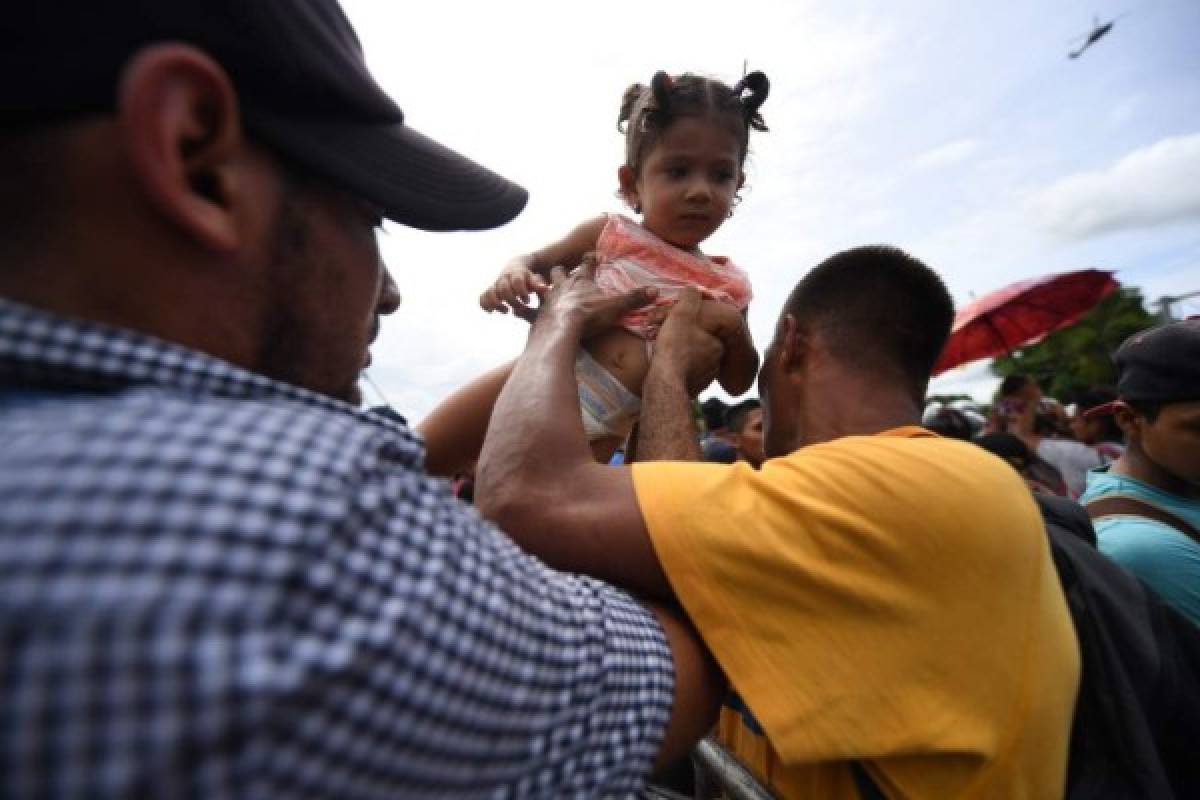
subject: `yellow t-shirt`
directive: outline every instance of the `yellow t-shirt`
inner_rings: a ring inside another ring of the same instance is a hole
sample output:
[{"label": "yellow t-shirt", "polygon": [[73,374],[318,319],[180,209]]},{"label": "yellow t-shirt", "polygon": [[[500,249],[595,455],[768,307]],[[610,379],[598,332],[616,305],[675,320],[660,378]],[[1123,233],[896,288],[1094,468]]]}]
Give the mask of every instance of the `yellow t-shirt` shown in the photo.
[{"label": "yellow t-shirt", "polygon": [[634,464],[633,475],[638,501],[659,558],[676,594],[743,701],[764,729],[769,745],[748,730],[735,712],[725,711],[719,728],[728,747],[786,798],[858,797],[845,761],[859,758],[889,798],[1061,798],[1069,733],[1079,676],[1079,651],[1038,511],[1019,475],[1005,463],[972,444],[941,438],[915,427],[873,436],[845,437],[766,462],[758,472],[746,465],[658,462]]}]

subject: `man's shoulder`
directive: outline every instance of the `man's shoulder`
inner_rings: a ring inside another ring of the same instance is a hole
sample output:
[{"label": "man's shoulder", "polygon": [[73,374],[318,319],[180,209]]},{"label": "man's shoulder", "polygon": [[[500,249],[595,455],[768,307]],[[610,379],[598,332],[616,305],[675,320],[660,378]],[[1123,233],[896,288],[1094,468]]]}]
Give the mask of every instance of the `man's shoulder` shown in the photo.
[{"label": "man's shoulder", "polygon": [[1111,466],[1106,465],[1088,470],[1086,477],[1086,487],[1079,499],[1081,503],[1085,503],[1090,499],[1119,490],[1119,478],[1111,473]]},{"label": "man's shoulder", "polygon": [[1001,460],[974,444],[954,439],[919,432],[915,429],[903,429],[870,436],[848,436],[797,450],[787,457],[801,463],[810,460],[821,463],[824,468],[841,464],[849,475],[864,467],[872,468],[876,475],[894,479],[908,485],[917,484],[930,488],[957,485],[993,485],[999,483],[1014,487],[1023,486],[1012,469]]},{"label": "man's shoulder", "polygon": [[845,437],[790,455],[793,477],[780,476],[806,498],[803,502],[813,508],[838,508],[837,519],[857,519],[864,530],[889,530],[908,543],[934,542],[938,548],[988,552],[989,559],[1022,552],[1014,543],[1042,548],[1044,537],[1041,518],[1027,486],[1010,465],[970,442],[920,434]]},{"label": "man's shoulder", "polygon": [[[0,452],[0,463],[15,481],[32,483],[45,477],[46,482],[63,484],[64,474],[98,486],[108,482],[159,484],[169,475],[175,492],[180,487],[222,487],[222,493],[254,493],[254,485],[273,484],[308,491],[330,491],[340,483],[348,488],[354,475],[372,467],[420,471],[423,452],[420,439],[404,425],[347,407],[343,409],[276,397],[228,397],[153,386],[134,386],[108,392],[29,393],[6,404],[0,417],[0,430],[11,446]],[[65,466],[56,478],[54,465]]]},{"label": "man's shoulder", "polygon": [[1175,528],[1162,522],[1144,517],[1131,515],[1114,515],[1094,521],[1099,549],[1107,555],[1123,563],[1155,564],[1172,568],[1184,567],[1195,572],[1200,578],[1200,544]]},{"label": "man's shoulder", "polygon": [[1127,474],[1114,472],[1111,464],[1089,470],[1087,478],[1087,489],[1079,500],[1085,503],[1089,500],[1109,495],[1116,494],[1134,497],[1183,515],[1200,514],[1200,501],[1192,500],[1163,490]]},{"label": "man's shoulder", "polygon": [[1179,531],[1162,523],[1141,517],[1127,516],[1116,516],[1096,521],[1098,549],[1107,557],[1146,583],[1169,603],[1175,606],[1194,621],[1200,622],[1200,594],[1195,587],[1200,586],[1200,544]]},{"label": "man's shoulder", "polygon": [[[858,518],[866,524],[881,524],[890,529],[914,527],[914,535],[941,536],[942,528],[961,530],[964,525],[995,530],[1000,537],[1011,536],[1012,528],[1026,529],[1033,540],[1042,534],[1037,509],[1021,477],[1005,462],[973,444],[939,437],[913,429],[888,435],[849,436],[801,448],[787,455],[767,460],[759,471],[745,465],[658,463],[635,465],[635,485],[644,513],[648,507],[691,516],[700,494],[731,509],[742,508],[751,496],[760,517],[771,507],[781,521],[793,514],[831,513],[840,508],[841,519]],[[702,513],[720,513],[716,506]]]},{"label": "man's shoulder", "polygon": [[1007,464],[976,445],[921,432],[917,429],[904,429],[877,435],[847,436],[800,448],[786,455],[768,459],[758,471],[741,462],[730,465],[710,463],[654,462],[635,464],[636,483],[656,484],[678,480],[720,481],[723,489],[741,484],[768,489],[775,484],[812,485],[845,484],[888,493],[898,487],[919,488],[922,494],[937,490],[940,494],[951,486],[967,486],[989,491],[1013,492],[1023,496],[1028,492],[1019,477]]},{"label": "man's shoulder", "polygon": [[332,437],[389,433],[416,443],[420,441],[405,423],[321,398],[320,402],[301,397],[293,398],[275,395],[229,395],[152,385],[132,385],[111,390],[75,391],[30,390],[21,394],[2,408],[7,417],[18,417],[23,425],[42,423],[76,429],[90,425],[94,428],[128,427],[133,431],[160,431],[164,425],[173,424],[181,434],[202,426],[216,435],[225,430],[257,427],[271,429],[294,427],[324,429]]},{"label": "man's shoulder", "polygon": [[[1080,498],[1082,504],[1108,497],[1125,497],[1145,503],[1200,527],[1200,502],[1167,492],[1125,474],[1114,474],[1109,466],[1089,471],[1086,490]],[[1097,530],[1103,525],[1122,523],[1147,522],[1166,529],[1177,530],[1172,526],[1132,514],[1119,514],[1099,519]]]}]

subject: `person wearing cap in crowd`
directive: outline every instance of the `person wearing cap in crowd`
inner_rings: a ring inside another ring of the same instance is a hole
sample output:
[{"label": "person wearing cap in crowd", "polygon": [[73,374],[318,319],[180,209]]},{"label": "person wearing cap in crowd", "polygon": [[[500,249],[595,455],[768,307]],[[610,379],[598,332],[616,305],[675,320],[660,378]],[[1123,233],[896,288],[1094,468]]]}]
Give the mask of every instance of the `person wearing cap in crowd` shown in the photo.
[{"label": "person wearing cap in crowd", "polygon": [[[504,224],[524,207],[524,190],[416,132],[370,75],[352,29],[334,0],[49,0],[11,5],[0,18],[0,175],[0,601],[1,673],[0,797],[522,797],[625,796],[636,791],[653,764],[680,756],[714,721],[722,685],[699,641],[673,610],[643,604],[601,581],[552,571],[451,496],[449,485],[424,473],[422,440],[402,421],[360,410],[356,384],[381,319],[398,305],[398,292],[380,257],[374,231],[385,218],[424,230],[480,230]],[[637,292],[598,304],[609,320],[649,299]]]},{"label": "person wearing cap in crowd", "polygon": [[1111,411],[1111,405],[1117,398],[1117,393],[1112,388],[1098,387],[1084,392],[1078,397],[1069,422],[1072,433],[1078,441],[1095,448],[1102,458],[1110,463],[1118,459],[1124,452],[1124,435]]},{"label": "person wearing cap in crowd", "polygon": [[586,268],[565,278],[560,268],[494,412],[508,424],[489,426],[477,473],[476,501],[483,514],[500,520],[519,543],[557,568],[597,575],[648,596],[679,601],[729,677],[731,689],[717,730],[722,741],[781,798],[860,798],[855,779],[870,781],[887,797],[1062,797],[1069,735],[1079,678],[1078,646],[1033,495],[1010,467],[972,444],[936,436],[918,426],[931,370],[950,332],[954,306],[941,280],[925,265],[895,248],[869,245],[833,255],[802,277],[781,311],[759,375],[767,459],[760,468],[699,462],[689,391],[710,381],[720,363],[721,341],[703,330],[698,293],[682,294],[656,341],[643,393],[639,461],[626,468],[595,464],[579,416],[553,413],[575,397],[574,354],[594,323],[591,308],[602,295]]},{"label": "person wearing cap in crowd", "polygon": [[725,415],[725,426],[730,435],[737,454],[737,459],[745,461],[755,468],[760,467],[765,458],[763,448],[763,426],[761,402],[758,398],[749,398],[729,408]]},{"label": "person wearing cap in crowd", "polygon": [[1081,500],[1094,520],[1100,550],[1132,572],[1192,620],[1200,624],[1200,318],[1163,325],[1133,335],[1120,346],[1114,357],[1118,372],[1117,397],[1109,409],[1126,436],[1126,450],[1114,464],[1090,471],[1087,489]]},{"label": "person wearing cap in crowd", "polygon": [[1045,398],[1037,381],[1025,375],[1010,375],[1003,380],[997,394],[996,407],[1003,429],[1020,437],[1037,457],[1053,466],[1064,477],[1070,498],[1078,498],[1085,488],[1087,471],[1106,462],[1096,449],[1077,441],[1058,435],[1057,403]]}]

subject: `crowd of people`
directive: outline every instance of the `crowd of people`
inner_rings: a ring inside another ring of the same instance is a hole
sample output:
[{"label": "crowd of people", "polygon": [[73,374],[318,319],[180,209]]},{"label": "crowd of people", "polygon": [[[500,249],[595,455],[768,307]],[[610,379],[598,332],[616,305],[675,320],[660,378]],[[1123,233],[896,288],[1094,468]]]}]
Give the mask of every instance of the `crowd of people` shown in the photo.
[{"label": "crowd of people", "polygon": [[[1114,354],[1118,375],[1118,387],[1097,387],[1084,391],[1070,407],[1043,396],[1036,380],[1016,374],[1002,380],[989,415],[970,403],[957,403],[958,407],[930,404],[924,414],[924,426],[944,436],[973,441],[1009,462],[1022,476],[1032,491],[1076,499],[1094,516],[1099,549],[1137,576],[1191,619],[1200,625],[1200,494],[1200,440],[1194,400],[1200,380],[1200,322],[1193,320],[1164,325],[1135,335]],[[1115,498],[1122,498],[1125,505],[1114,505]]]},{"label": "crowd of people", "polygon": [[[1118,386],[1065,420],[1030,379],[1008,378],[982,427],[969,409],[924,409],[930,373],[950,333],[954,305],[937,271],[896,247],[869,244],[796,266],[795,284],[760,357],[747,336],[747,275],[697,248],[731,213],[768,84],[759,72],[734,85],[663,73],[627,91],[619,114],[627,144],[619,191],[641,222],[613,214],[587,222],[562,242],[510,262],[481,302],[530,318],[524,352],[455,393],[416,427],[397,414],[362,409],[357,384],[382,318],[398,309],[399,294],[374,238],[382,219],[424,230],[483,230],[508,223],[526,204],[525,190],[415,131],[368,72],[358,40],[335,0],[121,0],[103,5],[76,0],[11,8],[2,22],[5,110],[0,132],[0,406],[0,795],[8,797],[630,797],[712,732],[779,797],[1062,797],[1081,675],[1081,646],[1034,494],[1076,496],[1095,520],[1100,548],[1194,621],[1200,612],[1200,321],[1173,323],[1135,335],[1117,351]],[[726,408],[693,399],[715,380],[741,391],[757,378],[760,397]]]}]

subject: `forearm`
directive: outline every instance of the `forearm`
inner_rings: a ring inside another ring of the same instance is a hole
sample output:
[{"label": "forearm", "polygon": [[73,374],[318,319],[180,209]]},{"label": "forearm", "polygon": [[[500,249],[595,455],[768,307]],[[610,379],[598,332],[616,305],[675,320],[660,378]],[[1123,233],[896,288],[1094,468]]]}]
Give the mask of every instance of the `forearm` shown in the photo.
[{"label": "forearm", "polygon": [[598,239],[606,221],[604,215],[581,223],[561,240],[546,246],[525,257],[529,259],[527,265],[530,270],[548,278],[553,267],[561,266],[569,270],[580,265],[585,254],[596,249]]},{"label": "forearm", "polygon": [[667,460],[699,461],[701,454],[692,415],[691,401],[683,377],[664,368],[656,368],[653,361],[643,386],[642,411],[637,440],[637,453],[640,461]]},{"label": "forearm", "polygon": [[582,426],[573,364],[582,333],[575,322],[551,312],[535,323],[526,348],[498,400],[477,469],[475,502],[482,514],[497,523],[520,546],[558,570],[588,574],[612,582],[647,597],[672,598],[670,587],[655,555],[640,511],[629,469],[595,464]]},{"label": "forearm", "polygon": [[662,628],[672,652],[675,682],[672,715],[655,763],[656,768],[662,768],[685,756],[691,749],[715,724],[722,699],[727,693],[727,681],[692,625],[679,609],[649,606]]}]

